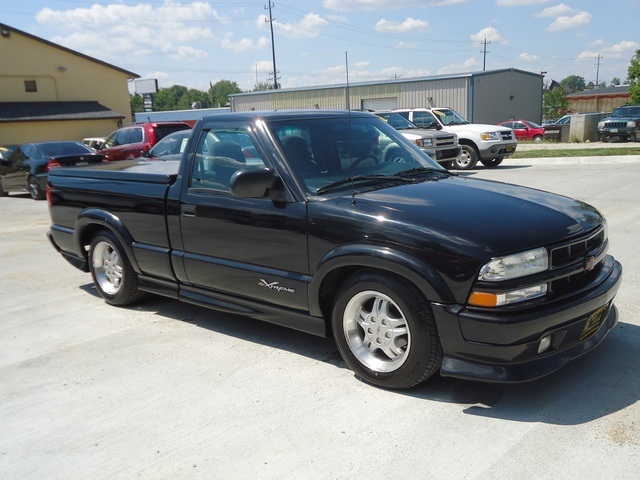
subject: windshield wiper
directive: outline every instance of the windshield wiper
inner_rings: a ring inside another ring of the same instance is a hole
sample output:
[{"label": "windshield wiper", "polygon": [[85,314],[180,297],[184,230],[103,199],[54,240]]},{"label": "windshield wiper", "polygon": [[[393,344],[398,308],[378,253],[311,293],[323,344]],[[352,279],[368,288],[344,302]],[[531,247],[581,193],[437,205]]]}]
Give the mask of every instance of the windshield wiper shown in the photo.
[{"label": "windshield wiper", "polygon": [[410,175],[426,173],[451,173],[444,169],[438,169],[430,167],[418,167],[399,172],[393,175],[398,177],[405,178]]},{"label": "windshield wiper", "polygon": [[368,182],[391,181],[405,183],[411,183],[413,180],[394,175],[374,174],[368,175],[358,175],[339,180],[320,187],[316,191],[317,194],[321,194],[334,189],[358,182]]}]

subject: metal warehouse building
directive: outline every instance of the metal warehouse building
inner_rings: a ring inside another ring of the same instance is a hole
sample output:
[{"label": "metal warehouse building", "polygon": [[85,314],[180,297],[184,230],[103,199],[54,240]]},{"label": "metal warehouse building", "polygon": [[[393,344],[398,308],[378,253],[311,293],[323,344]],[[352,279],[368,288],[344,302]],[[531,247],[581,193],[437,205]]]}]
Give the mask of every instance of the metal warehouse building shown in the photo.
[{"label": "metal warehouse building", "polygon": [[230,95],[231,111],[299,109],[305,108],[334,109],[364,109],[378,110],[400,108],[429,107],[450,107],[461,113],[471,122],[493,124],[510,119],[525,119],[540,123],[542,116],[543,75],[515,69],[505,69],[462,74],[435,76],[350,84],[347,104],[347,84],[315,87],[273,90]]}]

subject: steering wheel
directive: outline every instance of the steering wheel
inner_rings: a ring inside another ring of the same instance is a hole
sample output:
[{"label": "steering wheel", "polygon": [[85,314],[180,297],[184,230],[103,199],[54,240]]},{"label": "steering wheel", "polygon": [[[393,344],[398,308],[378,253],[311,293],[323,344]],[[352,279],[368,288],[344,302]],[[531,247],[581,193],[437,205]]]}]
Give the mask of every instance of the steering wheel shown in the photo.
[{"label": "steering wheel", "polygon": [[364,161],[368,159],[372,159],[376,165],[377,164],[379,163],[378,158],[372,154],[367,154],[358,158],[351,164],[349,168],[353,169],[357,166]]}]

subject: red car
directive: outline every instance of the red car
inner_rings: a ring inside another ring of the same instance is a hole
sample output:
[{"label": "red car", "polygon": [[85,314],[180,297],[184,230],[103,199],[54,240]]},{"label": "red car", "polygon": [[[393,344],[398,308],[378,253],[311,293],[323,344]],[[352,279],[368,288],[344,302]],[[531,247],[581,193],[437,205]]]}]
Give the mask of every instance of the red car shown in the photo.
[{"label": "red car", "polygon": [[166,136],[177,131],[191,128],[188,124],[178,121],[174,122],[161,122],[143,123],[127,125],[120,128],[109,135],[98,152],[104,155],[106,160],[113,161],[137,158],[144,152],[148,152],[150,148]]},{"label": "red car", "polygon": [[517,140],[540,141],[543,139],[545,128],[542,126],[536,123],[524,120],[517,120],[515,121],[510,121],[500,122],[499,125],[513,129],[516,136]]}]

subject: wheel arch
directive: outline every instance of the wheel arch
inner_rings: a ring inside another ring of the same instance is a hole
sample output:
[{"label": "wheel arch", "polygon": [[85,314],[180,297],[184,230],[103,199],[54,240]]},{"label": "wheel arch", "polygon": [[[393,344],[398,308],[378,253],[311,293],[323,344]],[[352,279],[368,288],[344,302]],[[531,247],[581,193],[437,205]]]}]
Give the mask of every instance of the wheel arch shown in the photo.
[{"label": "wheel arch", "polygon": [[349,245],[336,248],[327,254],[319,264],[309,286],[309,306],[311,315],[329,318],[333,304],[333,300],[340,286],[347,277],[360,270],[373,270],[392,274],[406,279],[416,286],[430,302],[453,303],[454,299],[452,292],[437,271],[426,263],[404,252],[388,248],[368,245]]},{"label": "wheel arch", "polygon": [[93,208],[85,210],[79,214],[76,223],[74,232],[76,247],[88,262],[88,253],[85,247],[91,243],[91,239],[100,231],[105,229],[111,231],[116,237],[122,246],[135,272],[139,274],[142,273],[134,256],[132,247],[134,240],[132,235],[120,219],[112,213],[104,210]]}]

